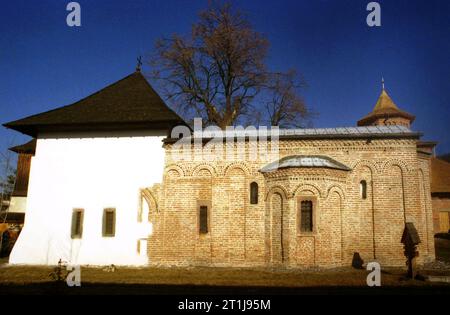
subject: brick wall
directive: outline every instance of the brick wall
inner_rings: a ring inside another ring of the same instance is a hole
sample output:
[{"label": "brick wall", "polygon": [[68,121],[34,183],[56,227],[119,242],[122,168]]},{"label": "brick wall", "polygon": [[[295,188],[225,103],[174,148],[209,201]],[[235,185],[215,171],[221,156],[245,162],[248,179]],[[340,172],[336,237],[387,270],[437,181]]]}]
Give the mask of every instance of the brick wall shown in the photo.
[{"label": "brick wall", "polygon": [[[351,171],[334,170],[323,168],[301,168],[280,170],[263,175],[258,170],[275,159],[274,155],[260,156],[254,161],[245,156],[231,161],[226,155],[215,155],[212,151],[200,160],[178,161],[173,154],[188,151],[198,157],[198,152],[191,146],[180,149],[166,143],[166,166],[162,185],[155,192],[159,211],[152,217],[154,230],[148,242],[150,264],[174,265],[254,266],[284,265],[291,267],[304,267],[313,266],[332,267],[350,264],[354,252],[359,252],[366,262],[376,260],[383,265],[403,266],[405,262],[400,241],[405,221],[414,222],[422,241],[418,248],[420,253],[419,264],[434,259],[433,222],[429,192],[429,157],[418,155],[415,140],[391,140],[282,140],[279,145],[279,158],[295,154],[308,155],[323,155],[334,159],[350,167]],[[301,232],[299,226],[299,203],[306,198],[314,201],[314,226],[312,232]],[[203,235],[199,233],[198,219],[199,203],[209,204],[209,232]],[[259,194],[258,205],[250,204],[250,184],[253,180],[259,184]],[[367,184],[367,199],[361,199],[360,183],[364,179]],[[247,153],[254,142],[246,142],[245,147]],[[228,150],[236,150],[236,145],[228,145]]]}]

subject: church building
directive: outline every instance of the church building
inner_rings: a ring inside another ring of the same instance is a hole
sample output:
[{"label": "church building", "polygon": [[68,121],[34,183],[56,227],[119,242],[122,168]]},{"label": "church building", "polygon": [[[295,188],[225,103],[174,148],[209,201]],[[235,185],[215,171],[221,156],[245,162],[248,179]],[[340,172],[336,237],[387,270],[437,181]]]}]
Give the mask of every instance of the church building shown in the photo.
[{"label": "church building", "polygon": [[10,257],[11,264],[56,264],[60,258],[72,264],[95,265],[214,266],[239,267],[286,267],[293,268],[350,266],[354,253],[359,253],[365,262],[378,261],[383,266],[405,266],[401,237],[406,223],[413,223],[420,237],[418,264],[434,260],[433,219],[430,186],[430,161],[434,144],[420,141],[421,133],[411,130],[414,116],[398,108],[383,87],[373,111],[358,121],[356,127],[301,129],[239,130],[223,131],[191,130],[179,116],[167,107],[140,72],[137,72],[73,104],[5,124],[9,128],[36,138],[35,150],[30,157],[30,173],[26,196],[26,213],[24,227]]}]

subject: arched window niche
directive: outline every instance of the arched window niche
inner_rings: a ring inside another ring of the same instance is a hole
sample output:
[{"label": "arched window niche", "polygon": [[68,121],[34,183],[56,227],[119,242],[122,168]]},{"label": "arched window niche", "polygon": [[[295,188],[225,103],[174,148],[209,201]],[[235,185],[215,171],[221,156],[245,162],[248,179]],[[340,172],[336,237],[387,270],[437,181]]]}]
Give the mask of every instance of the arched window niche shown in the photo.
[{"label": "arched window niche", "polygon": [[250,203],[253,204],[258,204],[258,184],[256,182],[252,182],[250,185]]},{"label": "arched window niche", "polygon": [[361,199],[365,200],[366,198],[367,200],[367,182],[365,180],[361,180],[360,183],[360,193]]}]

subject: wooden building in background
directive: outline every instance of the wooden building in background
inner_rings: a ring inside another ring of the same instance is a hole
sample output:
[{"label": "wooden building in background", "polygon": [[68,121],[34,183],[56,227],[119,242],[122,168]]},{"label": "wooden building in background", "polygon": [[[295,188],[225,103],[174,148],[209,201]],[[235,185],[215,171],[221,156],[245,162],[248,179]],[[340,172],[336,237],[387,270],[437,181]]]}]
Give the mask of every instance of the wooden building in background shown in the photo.
[{"label": "wooden building in background", "polygon": [[10,150],[18,154],[16,179],[13,192],[11,197],[10,204],[6,217],[6,222],[13,224],[23,224],[26,210],[28,185],[30,174],[31,160],[35,153],[36,144],[36,140],[34,139],[24,144],[10,148]]},{"label": "wooden building in background", "polygon": [[431,190],[433,213],[434,229],[436,233],[448,232],[450,229],[450,163],[437,158],[431,158]]}]

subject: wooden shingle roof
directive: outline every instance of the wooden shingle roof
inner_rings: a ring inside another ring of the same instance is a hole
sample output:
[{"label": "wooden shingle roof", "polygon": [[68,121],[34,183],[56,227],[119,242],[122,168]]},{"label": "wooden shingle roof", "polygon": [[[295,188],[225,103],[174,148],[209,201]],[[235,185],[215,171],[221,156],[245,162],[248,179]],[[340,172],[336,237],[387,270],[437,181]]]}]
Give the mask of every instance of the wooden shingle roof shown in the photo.
[{"label": "wooden shingle roof", "polygon": [[14,152],[16,153],[35,154],[36,146],[36,139],[32,139],[32,140],[24,144],[16,146],[9,148],[9,150]]},{"label": "wooden shingle roof", "polygon": [[4,124],[4,126],[34,137],[41,132],[91,131],[142,130],[170,130],[174,125],[186,124],[179,116],[166,105],[140,72],[136,71],[132,74],[73,104]]},{"label": "wooden shingle roof", "polygon": [[404,111],[399,109],[397,106],[385,90],[383,89],[374,107],[373,111],[358,121],[358,126],[363,126],[371,123],[377,119],[381,118],[390,117],[402,117],[408,119],[411,123],[415,120],[415,116]]}]

